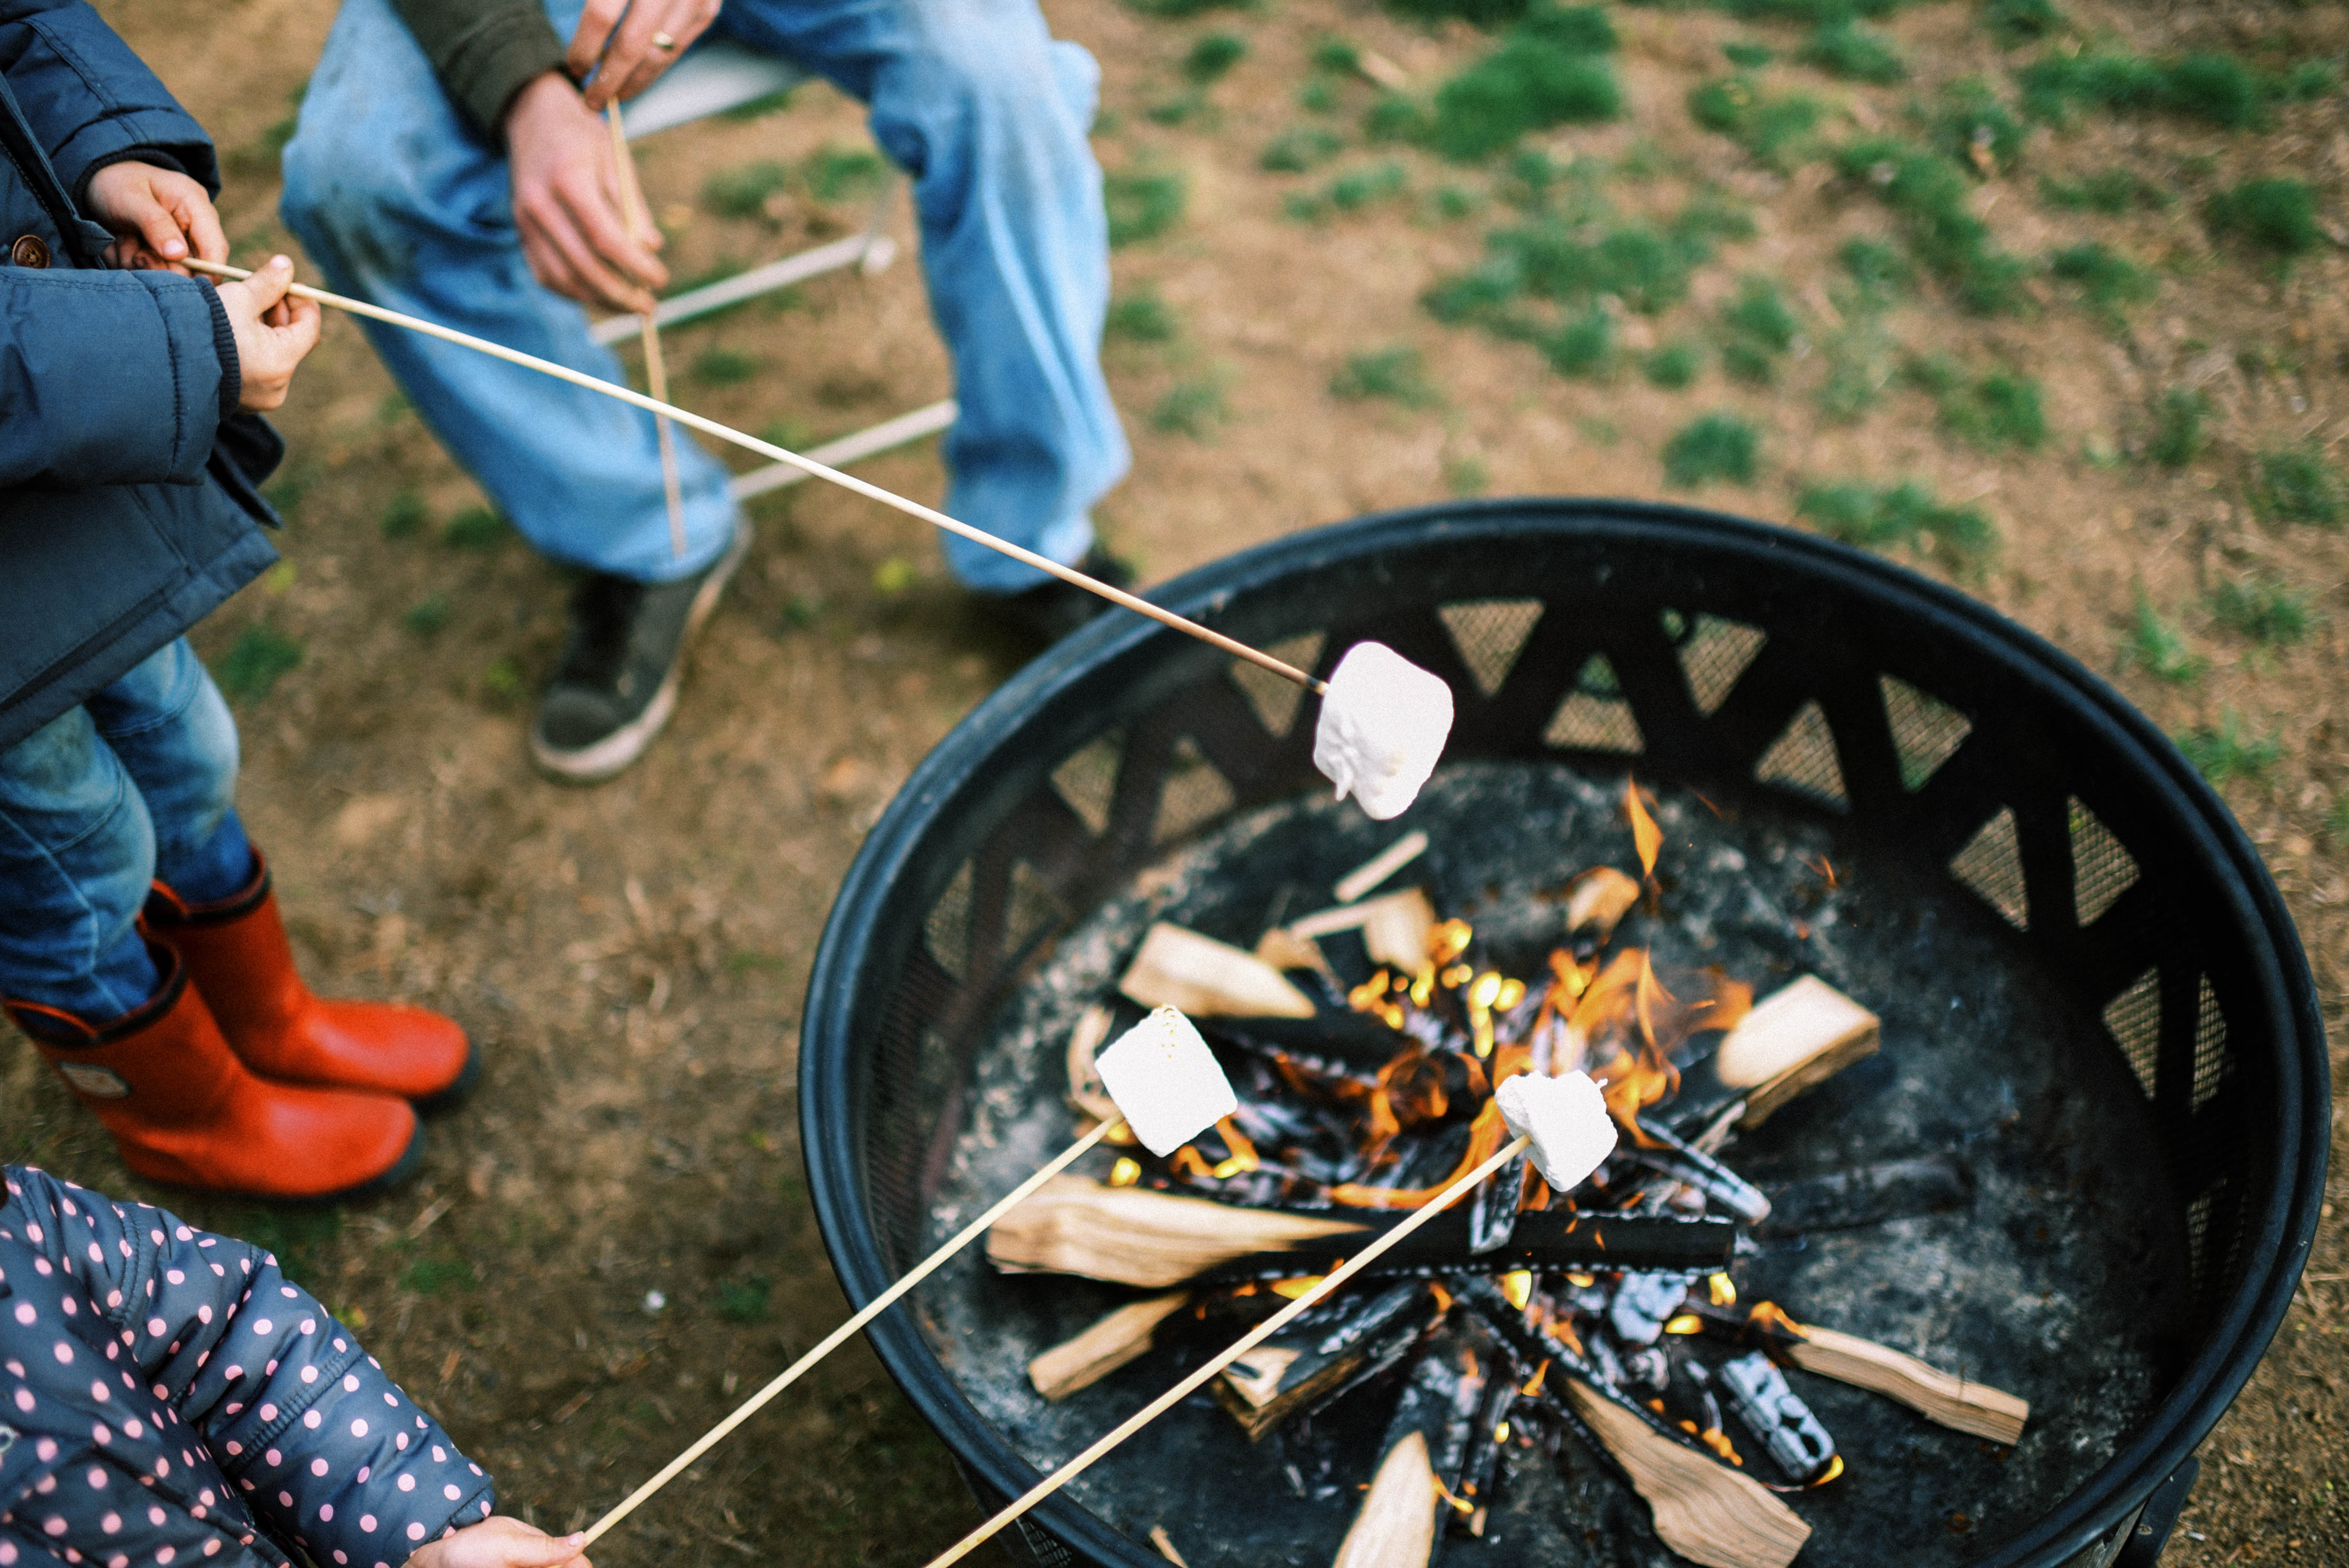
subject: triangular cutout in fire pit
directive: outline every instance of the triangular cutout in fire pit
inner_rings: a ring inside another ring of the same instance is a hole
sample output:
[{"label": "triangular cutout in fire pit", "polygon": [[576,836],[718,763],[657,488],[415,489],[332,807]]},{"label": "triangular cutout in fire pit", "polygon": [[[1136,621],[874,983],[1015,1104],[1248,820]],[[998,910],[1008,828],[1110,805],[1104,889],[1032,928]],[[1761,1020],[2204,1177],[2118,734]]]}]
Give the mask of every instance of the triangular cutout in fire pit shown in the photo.
[{"label": "triangular cutout in fire pit", "polygon": [[1912,793],[1920,790],[1953,755],[1972,731],[1971,721],[1956,709],[1896,676],[1881,675],[1879,683],[1904,789]]},{"label": "triangular cutout in fire pit", "polygon": [[1691,623],[1676,610],[1662,611],[1663,630],[1675,643],[1692,701],[1700,711],[1709,717],[1718,709],[1767,642],[1767,634],[1757,627],[1701,613]]},{"label": "triangular cutout in fire pit", "polygon": [[1843,810],[1848,810],[1848,799],[1832,731],[1817,701],[1806,702],[1756,762],[1754,775],[1759,781],[1779,785]]},{"label": "triangular cutout in fire pit", "polygon": [[2102,1017],[2149,1099],[2156,1096],[2159,1051],[2159,969],[2149,968],[2104,1006]]},{"label": "triangular cutout in fire pit", "polygon": [[2003,806],[1949,862],[1951,872],[2019,930],[2029,930],[2028,900],[2014,812]]},{"label": "triangular cutout in fire pit", "polygon": [[[1235,659],[1228,669],[1232,679],[1248,701],[1269,735],[1278,739],[1286,736],[1293,726],[1305,694],[1303,689],[1292,681],[1249,662]],[[1309,633],[1272,644],[1263,651],[1304,671],[1315,669],[1326,638],[1319,633]]]},{"label": "triangular cutout in fire pit", "polygon": [[2084,930],[2101,918],[2140,877],[2138,864],[2118,840],[2084,803],[2075,797],[2069,799],[2068,814],[2075,875],[2075,922]]},{"label": "triangular cutout in fire pit", "polygon": [[1163,845],[1182,837],[1232,810],[1238,797],[1224,776],[1210,763],[1187,735],[1176,742],[1164,781],[1152,834],[1153,845]]},{"label": "triangular cutout in fire pit", "polygon": [[1064,758],[1050,776],[1056,791],[1096,837],[1107,830],[1124,748],[1124,733],[1122,728],[1102,733]]},{"label": "triangular cutout in fire pit", "polygon": [[1615,670],[1604,655],[1592,655],[1580,668],[1568,693],[1544,732],[1545,743],[1560,748],[1638,754],[1645,751],[1645,739],[1627,701],[1623,697]]},{"label": "triangular cutout in fire pit", "polygon": [[1466,602],[1439,606],[1438,613],[1462,658],[1485,697],[1495,696],[1510,673],[1544,611],[1542,601],[1533,599]]}]

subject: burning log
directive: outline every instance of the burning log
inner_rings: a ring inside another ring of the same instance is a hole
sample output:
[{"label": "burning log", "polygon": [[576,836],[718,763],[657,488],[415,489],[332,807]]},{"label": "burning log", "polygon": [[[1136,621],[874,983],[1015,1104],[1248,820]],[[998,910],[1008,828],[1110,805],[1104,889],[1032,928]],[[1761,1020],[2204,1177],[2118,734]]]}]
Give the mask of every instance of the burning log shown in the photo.
[{"label": "burning log", "polygon": [[1456,1336],[1446,1334],[1417,1364],[1386,1429],[1380,1469],[1334,1563],[1340,1568],[1424,1568],[1433,1556],[1440,1532],[1437,1524],[1447,1511],[1466,1509],[1466,1503],[1443,1484],[1441,1476],[1458,1473],[1487,1380],[1473,1350],[1454,1347]]},{"label": "burning log", "polygon": [[1720,1368],[1720,1380],[1731,1391],[1734,1411],[1785,1471],[1798,1482],[1809,1482],[1825,1473],[1836,1457],[1835,1443],[1806,1403],[1794,1394],[1785,1377],[1764,1354],[1758,1351],[1730,1360]]},{"label": "burning log", "polygon": [[[1156,1290],[1206,1277],[1226,1280],[1290,1277],[1324,1273],[1399,1221],[1391,1213],[1367,1210],[1345,1217],[1247,1208],[1133,1187],[1114,1189],[1080,1177],[1058,1178],[995,1225],[988,1236],[987,1257],[1003,1272],[1067,1274]],[[1481,1256],[1471,1252],[1471,1214],[1456,1209],[1440,1215],[1381,1262],[1380,1272],[1388,1275],[1457,1270],[1642,1268],[1705,1273],[1728,1266],[1735,1229],[1728,1221],[1552,1211],[1521,1214],[1506,1246]]]},{"label": "burning log", "polygon": [[1936,1155],[1879,1163],[1789,1184],[1770,1200],[1770,1212],[1755,1232],[1759,1237],[1783,1237],[1819,1231],[1855,1228],[1905,1216],[1968,1207],[1973,1198],[1971,1175],[1963,1164],[1947,1156]]},{"label": "burning log", "polygon": [[1343,932],[1359,931],[1371,962],[1413,971],[1427,961],[1430,938],[1438,922],[1433,905],[1423,890],[1413,888],[1364,902],[1325,910],[1291,923],[1286,929],[1289,937],[1309,942]]},{"label": "burning log", "polygon": [[1429,835],[1416,830],[1400,839],[1374,857],[1343,876],[1334,884],[1333,891],[1340,903],[1352,903],[1430,848]]},{"label": "burning log", "polygon": [[1434,1298],[1426,1284],[1411,1281],[1366,1296],[1344,1298],[1304,1318],[1233,1363],[1212,1387],[1217,1398],[1254,1442],[1298,1413],[1309,1414],[1389,1369],[1409,1354],[1438,1315]]},{"label": "burning log", "polygon": [[1247,952],[1163,921],[1152,926],[1119,985],[1123,995],[1146,1007],[1173,1006],[1190,1016],[1309,1018],[1317,1012],[1311,1000],[1273,966]]},{"label": "burning log", "polygon": [[1640,1416],[1579,1380],[1567,1382],[1563,1398],[1584,1427],[1592,1434],[1650,1506],[1658,1537],[1671,1550],[1709,1568],[1784,1568],[1794,1561],[1811,1533],[1807,1525],[1763,1485],[1661,1434]]},{"label": "burning log", "polygon": [[1149,1351],[1160,1325],[1192,1300],[1191,1292],[1176,1290],[1133,1302],[1114,1310],[1075,1336],[1039,1355],[1030,1364],[1029,1376],[1037,1391],[1048,1400],[1057,1401],[1095,1382]]},{"label": "burning log", "polygon": [[1758,1128],[1784,1103],[1878,1049],[1878,1017],[1815,975],[1804,975],[1757,1004],[1725,1035],[1708,1057],[1683,1068],[1680,1091],[1672,1105],[1672,1120],[1682,1128],[1703,1125],[1742,1099],[1744,1109],[1733,1121],[1741,1128]]},{"label": "burning log", "polygon": [[1768,1302],[1758,1303],[1744,1314],[1692,1302],[1688,1309],[1696,1327],[1724,1337],[1756,1337],[1775,1357],[1806,1371],[1873,1391],[1910,1408],[1938,1424],[2008,1446],[2019,1440],[2031,1411],[2029,1402],[2005,1391],[1950,1374],[1904,1352],[1840,1331],[1796,1322]]},{"label": "burning log", "polygon": [[1415,1429],[1388,1449],[1333,1562],[1332,1568],[1424,1568],[1433,1552],[1436,1538],[1437,1481],[1423,1435]]},{"label": "burning log", "polygon": [[1599,866],[1579,873],[1564,889],[1566,929],[1571,934],[1591,929],[1599,943],[1608,942],[1622,917],[1636,905],[1642,891],[1640,883],[1615,868]]}]

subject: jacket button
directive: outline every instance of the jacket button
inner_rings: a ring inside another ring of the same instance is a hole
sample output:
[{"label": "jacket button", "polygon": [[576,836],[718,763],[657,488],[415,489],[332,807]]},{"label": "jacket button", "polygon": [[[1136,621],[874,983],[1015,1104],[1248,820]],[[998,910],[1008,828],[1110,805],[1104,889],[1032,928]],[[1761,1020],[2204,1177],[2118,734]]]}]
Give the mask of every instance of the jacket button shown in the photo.
[{"label": "jacket button", "polygon": [[51,257],[49,247],[39,235],[27,233],[17,238],[10,248],[9,259],[16,265],[36,269],[46,269],[49,264]]}]

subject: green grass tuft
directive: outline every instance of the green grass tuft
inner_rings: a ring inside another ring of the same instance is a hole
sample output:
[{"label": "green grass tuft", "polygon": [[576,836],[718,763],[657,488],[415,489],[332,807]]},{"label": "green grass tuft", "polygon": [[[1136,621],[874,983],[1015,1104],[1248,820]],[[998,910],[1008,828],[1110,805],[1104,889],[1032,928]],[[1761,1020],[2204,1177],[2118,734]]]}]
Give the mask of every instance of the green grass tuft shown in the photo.
[{"label": "green grass tuft", "polygon": [[2128,661],[2157,679],[2173,686],[2188,686],[2199,680],[2207,668],[2207,661],[2191,652],[2181,629],[2159,612],[2141,587],[2137,591],[2134,614],[2125,650]]},{"label": "green grass tuft", "polygon": [[719,1285],[718,1314],[725,1321],[740,1324],[752,1324],[765,1321],[770,1316],[771,1284],[765,1277],[754,1274],[744,1278],[721,1280]]},{"label": "green grass tuft", "polygon": [[2048,37],[2065,27],[2065,17],[2051,0],[1989,0],[1979,11],[1979,21],[2001,47],[2010,49]]},{"label": "green grass tuft", "polygon": [[1650,383],[1664,390],[1682,390],[1693,384],[1702,367],[1702,350],[1697,344],[1684,340],[1665,344],[1648,355],[1641,363],[1641,371]]},{"label": "green grass tuft", "polygon": [[1816,397],[1822,412],[1831,421],[1846,424],[1858,421],[1874,407],[1893,378],[1897,344],[1882,324],[1880,314],[1865,298],[1847,301],[1843,325],[1826,334],[1820,345],[1826,369]]},{"label": "green grass tuft", "polygon": [[1219,9],[1252,9],[1256,0],[1125,0],[1129,5],[1141,14],[1163,19],[1178,20],[1197,16]]},{"label": "green grass tuft", "polygon": [[1104,335],[1112,338],[1139,343],[1164,343],[1175,338],[1180,328],[1174,314],[1154,289],[1145,285],[1127,294],[1113,297],[1108,308]]},{"label": "green grass tuft", "polygon": [[1722,46],[1723,56],[1733,66],[1743,70],[1756,70],[1773,62],[1776,52],[1768,46],[1753,40],[1733,40]]},{"label": "green grass tuft", "polygon": [[1981,178],[1987,179],[2012,171],[2021,156],[2027,135],[2026,127],[2001,101],[1987,85],[1974,78],[1948,84],[1941,91],[1933,118],[1933,140],[1943,155]]},{"label": "green grass tuft", "polygon": [[1154,428],[1163,432],[1183,434],[1203,440],[1228,418],[1220,377],[1209,377],[1179,383],[1164,395],[1152,412],[1151,422]]},{"label": "green grass tuft", "polygon": [[1865,298],[1875,303],[1888,302],[1900,296],[1913,284],[1916,270],[1895,245],[1858,236],[1845,242],[1837,255]]},{"label": "green grass tuft", "polygon": [[448,548],[483,552],[498,549],[507,536],[507,526],[504,520],[492,508],[476,506],[465,509],[453,516],[441,531],[440,542]]},{"label": "green grass tuft", "polygon": [[1622,99],[1611,68],[1603,58],[1567,48],[1538,36],[1517,35],[1439,88],[1425,139],[1435,151],[1454,160],[1474,160],[1507,148],[1526,133],[1561,124],[1594,123],[1612,119],[1619,113]]},{"label": "green grass tuft", "polygon": [[1899,546],[1934,560],[1952,571],[1978,572],[1996,552],[2000,540],[1994,523],[1978,509],[1940,505],[1930,489],[1909,480],[1890,487],[1851,482],[1807,486],[1797,498],[1796,513],[1812,521],[1825,533],[1842,542],[1880,551]]},{"label": "green grass tuft", "polygon": [[1447,457],[1443,463],[1443,475],[1447,490],[1455,497],[1467,498],[1484,494],[1490,488],[1491,479],[1489,468],[1483,459],[1473,454]]},{"label": "green grass tuft", "polygon": [[1564,377],[1592,379],[1605,375],[1614,365],[1614,318],[1601,306],[1595,304],[1536,340],[1550,367]]},{"label": "green grass tuft", "polygon": [[401,614],[401,624],[409,631],[419,636],[430,637],[445,627],[451,616],[451,606],[446,594],[436,590]]},{"label": "green grass tuft", "polygon": [[2032,377],[1996,370],[1952,387],[1940,397],[1941,423],[1967,442],[1989,451],[2010,447],[2033,451],[2044,445],[2047,436],[2041,386]]},{"label": "green grass tuft", "polygon": [[1413,408],[1437,407],[1444,400],[1441,394],[1426,378],[1423,356],[1418,349],[1405,345],[1350,355],[1346,365],[1332,377],[1328,387],[1332,395],[1345,400],[1388,399]]},{"label": "green grass tuft", "polygon": [[1690,489],[1712,482],[1750,483],[1754,476],[1760,434],[1752,423],[1731,412],[1722,411],[1704,416],[1680,429],[1668,442],[1662,455],[1667,481],[1678,488]]},{"label": "green grass tuft", "polygon": [[2022,260],[1995,248],[1986,226],[1968,206],[1971,186],[1953,162],[1925,150],[1893,139],[1874,138],[1847,145],[1835,154],[1838,170],[1846,179],[1870,188],[1901,222],[1911,253],[1929,271],[1950,286],[1961,306],[1975,314],[1994,315],[2021,309],[2029,300],[2023,286],[2029,269]]},{"label": "green grass tuft", "polygon": [[740,351],[721,347],[710,347],[696,355],[690,364],[691,374],[698,380],[709,386],[737,385],[750,380],[757,375],[761,363],[756,356]]},{"label": "green grass tuft", "polygon": [[2251,500],[2254,510],[2262,518],[2277,521],[2307,523],[2327,528],[2339,526],[2344,515],[2344,498],[2341,480],[2315,448],[2302,448],[2263,451],[2254,457]]},{"label": "green grass tuft", "polygon": [[2202,424],[2208,410],[2208,399],[2199,391],[2183,387],[2168,388],[2156,407],[2156,429],[2147,448],[2147,455],[2161,466],[2173,469],[2183,469],[2199,457],[2208,442]]},{"label": "green grass tuft", "polygon": [[211,674],[230,703],[243,706],[267,698],[278,681],[300,666],[305,656],[303,643],[263,622],[249,626],[223,655],[211,665]]},{"label": "green grass tuft", "polygon": [[2282,757],[2282,743],[2276,737],[2245,734],[2240,716],[2231,707],[2223,711],[2219,727],[2200,727],[2173,738],[2187,758],[2211,782],[2218,785],[2237,778],[2257,779],[2267,773]]},{"label": "green grass tuft", "polygon": [[2075,54],[2050,53],[2026,66],[2019,75],[2025,108],[2035,118],[2058,123],[2067,120],[2075,108],[2083,107],[2117,113],[2166,112],[2234,131],[2265,127],[2274,103],[2296,101],[2331,90],[2331,68],[2321,61],[2312,72],[2302,67],[2280,76],[2262,71],[2229,54],[2202,50],[2169,59],[2157,59],[2109,49],[2085,49]]},{"label": "green grass tuft", "polygon": [[1305,173],[1335,157],[1344,146],[1341,137],[1321,127],[1291,128],[1268,144],[1259,158],[1259,167],[1271,173]]},{"label": "green grass tuft", "polygon": [[703,184],[703,202],[719,216],[733,219],[761,217],[766,201],[787,186],[790,173],[781,163],[763,160],[739,168],[719,171]]},{"label": "green grass tuft", "polygon": [[1766,166],[1785,172],[1803,161],[1812,148],[1816,132],[1826,111],[1816,99],[1802,94],[1775,95],[1764,92],[1751,77],[1740,75],[1705,82],[1692,89],[1688,101],[1691,114],[1700,126],[1725,136]]},{"label": "green grass tuft", "polygon": [[2090,242],[2059,250],[2050,257],[2050,271],[2056,279],[2079,284],[2085,301],[2111,325],[2116,328],[2126,320],[2124,307],[2150,300],[2158,290],[2154,275],[2099,242]]},{"label": "green grass tuft", "polygon": [[399,540],[417,536],[429,525],[430,509],[420,495],[411,490],[402,490],[394,495],[387,505],[378,524],[379,534],[386,540]]},{"label": "green grass tuft", "polygon": [[1907,64],[1887,37],[1848,17],[1822,25],[1805,43],[1797,57],[1837,78],[1889,86],[1906,79],[1909,74]]},{"label": "green grass tuft", "polygon": [[2209,197],[2204,207],[2205,222],[2214,236],[2238,243],[2247,249],[2281,259],[2295,257],[2315,248],[2323,236],[2316,222],[2313,194],[2307,182],[2288,177],[2249,181]]},{"label": "green grass tuft", "polygon": [[2314,627],[2315,616],[2309,596],[2273,577],[2257,577],[2247,580],[2226,580],[2215,586],[2207,601],[2213,618],[2224,627],[2261,645],[2288,645],[2302,641]]},{"label": "green grass tuft", "polygon": [[1109,240],[1112,248],[1153,239],[1169,230],[1182,216],[1187,197],[1182,176],[1173,173],[1109,173],[1103,178],[1103,197],[1108,215]]},{"label": "green grass tuft", "polygon": [[1775,378],[1776,359],[1793,346],[1800,333],[1800,324],[1774,280],[1751,275],[1741,282],[1738,295],[1723,309],[1721,319],[1725,336],[1721,352],[1723,369],[1734,379],[1752,385],[1766,385]]},{"label": "green grass tuft", "polygon": [[2135,211],[2156,211],[2168,209],[2176,201],[2168,191],[2131,170],[2116,168],[2092,172],[2074,181],[2043,177],[2038,187],[2043,200],[2049,205],[2064,211],[2083,211],[2116,216]]},{"label": "green grass tuft", "polygon": [[1217,81],[1247,56],[1247,42],[1233,34],[1210,33],[1197,39],[1183,59],[1182,71],[1186,79],[1198,86],[1205,87]]},{"label": "green grass tuft", "polygon": [[829,143],[802,160],[800,178],[811,194],[819,201],[831,202],[866,198],[877,192],[889,176],[889,165],[880,155],[867,149],[841,148]]},{"label": "green grass tuft", "polygon": [[1334,36],[1326,36],[1315,43],[1310,58],[1315,69],[1330,73],[1347,74],[1358,71],[1361,62],[1361,54],[1357,47],[1346,40]]}]

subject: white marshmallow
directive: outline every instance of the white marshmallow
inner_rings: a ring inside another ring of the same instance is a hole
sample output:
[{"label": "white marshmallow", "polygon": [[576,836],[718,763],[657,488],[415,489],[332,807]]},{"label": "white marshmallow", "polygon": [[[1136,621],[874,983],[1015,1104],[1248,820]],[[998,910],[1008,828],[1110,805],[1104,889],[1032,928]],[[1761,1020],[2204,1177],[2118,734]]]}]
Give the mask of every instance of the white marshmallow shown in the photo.
[{"label": "white marshmallow", "polygon": [[1164,1157],[1237,1109],[1236,1095],[1216,1057],[1189,1019],[1173,1006],[1160,1006],[1096,1057],[1094,1068],[1138,1140],[1156,1156]]},{"label": "white marshmallow", "polygon": [[1559,1078],[1531,1072],[1514,1075],[1501,1083],[1495,1094],[1506,1123],[1513,1135],[1532,1137],[1531,1159],[1553,1191],[1565,1194],[1590,1175],[1615,1148],[1619,1137],[1599,1088],[1588,1076],[1578,1070]]},{"label": "white marshmallow", "polygon": [[1454,694],[1440,677],[1410,663],[1382,644],[1366,641],[1350,647],[1331,675],[1318,720],[1313,758],[1316,768],[1333,781],[1340,800],[1353,793],[1369,817],[1383,821],[1407,810],[1437,765],[1454,720]]}]

